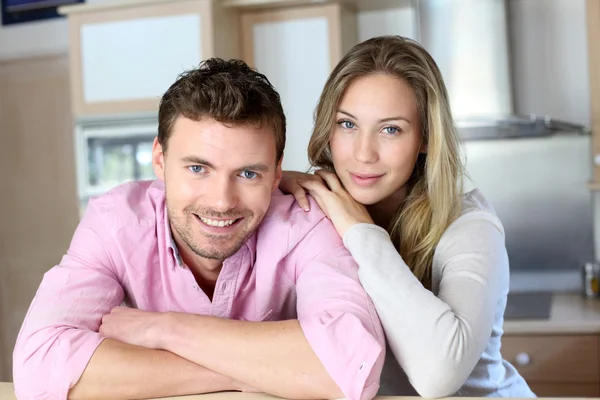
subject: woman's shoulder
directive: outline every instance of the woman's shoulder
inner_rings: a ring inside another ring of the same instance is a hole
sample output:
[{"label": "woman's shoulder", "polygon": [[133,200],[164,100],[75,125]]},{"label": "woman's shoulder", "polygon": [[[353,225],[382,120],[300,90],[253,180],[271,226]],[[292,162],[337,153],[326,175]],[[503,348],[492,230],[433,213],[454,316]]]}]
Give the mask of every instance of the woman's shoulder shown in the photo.
[{"label": "woman's shoulder", "polygon": [[470,213],[477,212],[487,213],[491,216],[498,218],[496,212],[492,204],[487,200],[483,194],[479,189],[475,188],[470,191],[465,193],[462,198],[462,207],[460,215],[458,218],[460,218]]},{"label": "woman's shoulder", "polygon": [[[470,259],[469,266],[480,273],[486,271],[495,273],[501,271],[508,272],[508,261],[506,257],[505,236],[504,228],[493,206],[477,188],[464,194],[462,201],[462,209],[460,215],[451,223],[442,236],[434,252],[432,277],[434,289],[438,286],[441,276],[451,260],[461,260],[460,265],[461,270],[467,268],[465,262]],[[482,261],[486,266],[493,259],[497,268],[481,268]]]},{"label": "woman's shoulder", "polygon": [[504,244],[504,228],[493,206],[485,197],[481,191],[477,189],[473,189],[463,195],[461,211],[459,215],[448,227],[440,239],[436,251],[438,258],[446,259],[459,254],[463,252],[472,251],[474,246],[487,244],[493,246],[497,245],[500,239],[503,246]]}]

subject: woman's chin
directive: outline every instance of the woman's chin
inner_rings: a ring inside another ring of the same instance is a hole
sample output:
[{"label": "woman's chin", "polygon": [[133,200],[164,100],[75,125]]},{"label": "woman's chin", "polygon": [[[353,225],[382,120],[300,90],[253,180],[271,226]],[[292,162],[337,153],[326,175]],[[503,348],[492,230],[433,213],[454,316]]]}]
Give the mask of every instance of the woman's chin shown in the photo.
[{"label": "woman's chin", "polygon": [[370,189],[364,190],[352,190],[348,191],[354,200],[361,204],[365,206],[369,206],[380,202],[384,198],[378,191]]}]

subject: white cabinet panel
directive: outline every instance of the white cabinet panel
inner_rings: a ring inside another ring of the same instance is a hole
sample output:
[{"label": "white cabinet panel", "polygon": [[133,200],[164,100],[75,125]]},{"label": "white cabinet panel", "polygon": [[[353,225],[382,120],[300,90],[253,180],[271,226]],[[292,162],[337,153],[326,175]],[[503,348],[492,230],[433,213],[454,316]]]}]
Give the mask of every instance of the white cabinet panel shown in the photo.
[{"label": "white cabinet panel", "polygon": [[417,39],[417,21],[416,10],[413,6],[413,0],[375,0],[363,0],[358,3],[359,9],[357,13],[358,25],[358,38],[360,42],[377,36],[388,35],[398,35],[408,37],[413,39]]},{"label": "white cabinet panel", "polygon": [[192,67],[200,62],[202,52],[200,40],[201,34],[201,22],[199,14],[191,14],[91,24],[81,26],[81,60],[84,102],[114,101],[155,98],[160,97],[181,72]]},{"label": "white cabinet panel", "polygon": [[283,164],[283,169],[304,170],[308,168],[307,148],[313,126],[313,113],[318,101],[319,96],[330,71],[329,27],[328,20],[324,17],[258,23],[253,26],[254,55],[254,66],[268,77],[280,94],[287,121],[287,140]]},{"label": "white cabinet panel", "polygon": [[129,1],[99,0],[90,3],[61,7],[61,12],[68,16],[72,103],[73,114],[78,118],[153,113],[157,113],[160,98],[181,73],[197,66],[201,61],[211,57],[240,58],[239,14],[236,10],[222,8],[220,0],[135,0]]}]

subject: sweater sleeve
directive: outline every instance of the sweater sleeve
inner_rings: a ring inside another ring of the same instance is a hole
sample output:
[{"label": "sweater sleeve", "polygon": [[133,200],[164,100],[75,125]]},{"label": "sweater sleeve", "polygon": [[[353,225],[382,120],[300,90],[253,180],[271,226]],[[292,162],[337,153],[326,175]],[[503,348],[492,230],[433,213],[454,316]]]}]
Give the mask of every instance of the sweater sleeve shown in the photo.
[{"label": "sweater sleeve", "polygon": [[383,229],[371,224],[358,224],[349,229],[344,237],[344,243],[359,265],[359,279],[375,304],[393,354],[407,375],[412,385],[421,396],[431,398],[451,396],[464,384],[482,355],[491,335],[500,296],[507,290],[509,278],[508,261],[504,240],[504,231],[499,219],[489,212],[479,210],[462,215],[448,228],[437,246],[434,257],[433,274],[440,281],[437,297],[423,286],[412,273],[395,248],[387,232]]}]

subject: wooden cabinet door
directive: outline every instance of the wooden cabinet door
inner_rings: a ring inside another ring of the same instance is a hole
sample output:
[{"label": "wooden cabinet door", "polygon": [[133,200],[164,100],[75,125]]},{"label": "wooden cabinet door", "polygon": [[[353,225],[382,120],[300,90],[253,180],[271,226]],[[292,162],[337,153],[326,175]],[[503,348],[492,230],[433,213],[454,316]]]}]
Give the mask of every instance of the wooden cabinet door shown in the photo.
[{"label": "wooden cabinet door", "polygon": [[596,0],[587,0],[586,12],[588,37],[588,59],[589,67],[591,114],[592,133],[593,177],[593,181],[591,185],[593,189],[600,190],[600,1]]},{"label": "wooden cabinet door", "polygon": [[597,397],[600,386],[600,338],[595,335],[504,335],[501,350],[504,359],[514,365],[530,386],[536,395],[542,397],[560,397],[564,396],[575,397]]}]

